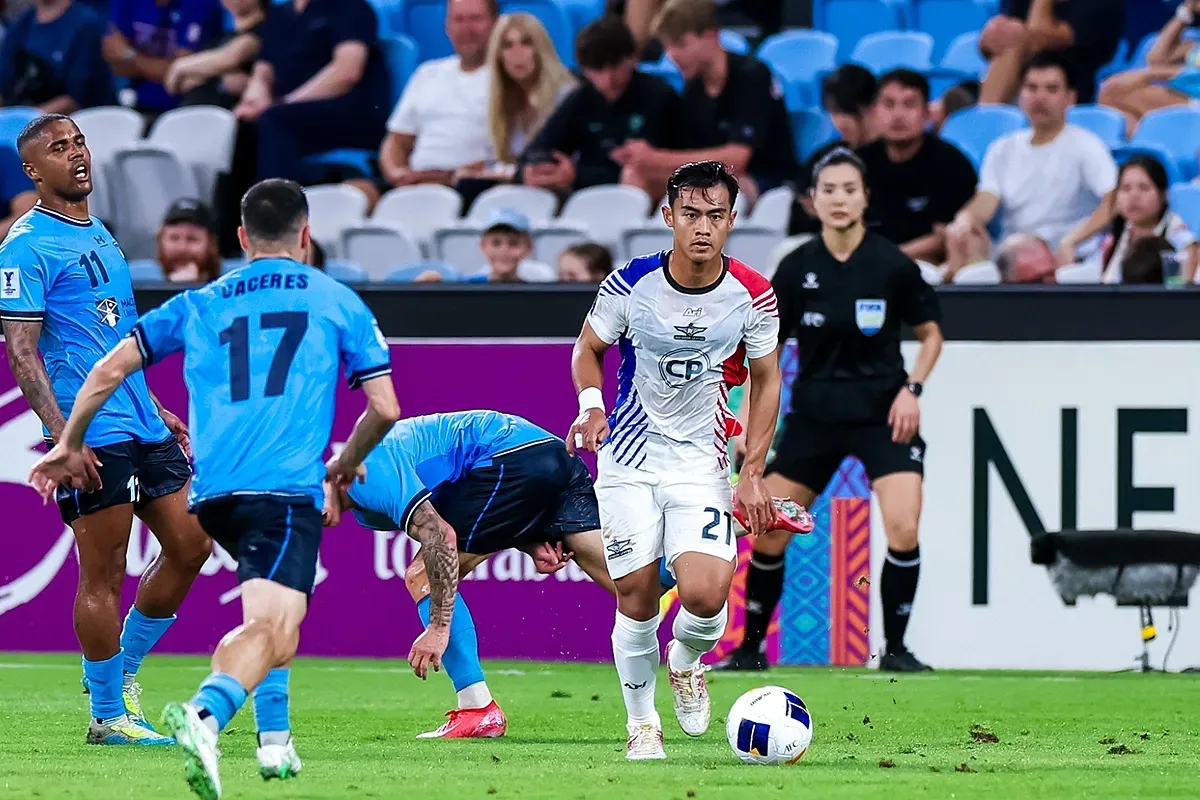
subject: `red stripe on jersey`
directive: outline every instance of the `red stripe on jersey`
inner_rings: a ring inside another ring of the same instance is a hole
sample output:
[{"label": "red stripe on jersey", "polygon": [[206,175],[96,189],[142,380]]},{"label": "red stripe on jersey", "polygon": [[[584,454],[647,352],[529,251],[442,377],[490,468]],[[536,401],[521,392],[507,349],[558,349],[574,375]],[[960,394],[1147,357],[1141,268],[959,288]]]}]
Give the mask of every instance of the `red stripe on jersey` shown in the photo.
[{"label": "red stripe on jersey", "polygon": [[751,298],[757,299],[766,292],[770,292],[772,287],[769,280],[749,266],[734,258],[729,258],[729,273],[742,285],[746,288]]},{"label": "red stripe on jersey", "polygon": [[748,373],[748,368],[746,364],[746,350],[744,342],[739,344],[735,352],[722,363],[724,383],[728,386],[739,386],[745,383]]}]

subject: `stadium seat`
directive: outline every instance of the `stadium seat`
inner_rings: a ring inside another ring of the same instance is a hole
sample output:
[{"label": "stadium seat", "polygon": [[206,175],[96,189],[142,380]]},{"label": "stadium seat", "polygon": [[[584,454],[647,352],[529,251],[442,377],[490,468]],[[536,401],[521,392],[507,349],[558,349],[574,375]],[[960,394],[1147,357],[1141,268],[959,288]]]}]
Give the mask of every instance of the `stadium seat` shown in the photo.
[{"label": "stadium seat", "polygon": [[391,108],[396,106],[407,82],[419,64],[419,53],[417,44],[412,38],[403,34],[395,33],[380,39],[380,46],[383,53],[389,77],[391,92]]},{"label": "stadium seat", "polygon": [[533,246],[534,250],[532,258],[550,265],[556,264],[559,254],[568,247],[572,245],[592,240],[593,236],[590,230],[584,227],[555,224],[555,225],[537,228],[533,233]]},{"label": "stadium seat", "polygon": [[646,224],[629,228],[622,232],[622,245],[618,255],[620,260],[628,260],[640,255],[671,249],[673,245],[673,235],[671,229],[661,224]]},{"label": "stadium seat", "polygon": [[1180,168],[1184,179],[1190,180],[1200,174],[1200,166],[1197,162],[1197,148],[1200,144],[1200,110],[1185,105],[1152,111],[1143,116],[1130,140],[1130,145],[1154,145],[1164,148],[1172,155]]},{"label": "stadium seat", "polygon": [[429,271],[437,272],[445,282],[458,281],[461,276],[460,271],[450,264],[442,261],[424,261],[395,269],[388,274],[385,280],[389,282],[412,282],[423,273]]},{"label": "stadium seat", "polygon": [[980,31],[985,25],[991,15],[985,6],[973,0],[913,0],[913,28],[930,34],[934,41],[933,58],[935,62],[941,58],[951,43],[959,36],[965,33]]},{"label": "stadium seat", "polygon": [[331,277],[344,283],[360,283],[368,281],[366,274],[361,266],[350,261],[338,259],[326,260],[324,271]]},{"label": "stadium seat", "polygon": [[533,15],[543,24],[563,64],[569,69],[574,67],[574,31],[568,13],[558,0],[500,0],[499,7],[501,13],[525,12]]},{"label": "stadium seat", "polygon": [[396,268],[424,260],[419,246],[401,231],[391,227],[361,223],[344,229],[341,233],[341,257],[360,265],[369,281],[382,281]]},{"label": "stadium seat", "polygon": [[344,183],[309,187],[305,191],[309,206],[312,236],[324,249],[329,258],[341,257],[341,235],[344,230],[364,222],[369,198],[360,190]]},{"label": "stadium seat", "polygon": [[945,279],[941,269],[923,260],[917,260],[917,264],[922,276],[926,283],[932,286],[941,285]]},{"label": "stadium seat", "polygon": [[834,35],[839,42],[838,63],[846,61],[862,38],[871,34],[899,30],[903,27],[898,4],[887,0],[823,0],[823,23],[816,26]]},{"label": "stadium seat", "polygon": [[1086,262],[1061,266],[1055,272],[1055,281],[1060,284],[1093,284],[1100,283],[1102,275],[1103,268],[1100,262],[1095,260]]},{"label": "stadium seat", "polygon": [[921,31],[885,31],[866,35],[860,39],[852,52],[851,61],[866,67],[878,76],[894,68],[906,68],[922,72],[933,69],[932,56],[934,42],[932,36]]},{"label": "stadium seat", "polygon": [[5,162],[0,170],[0,175],[4,178],[0,190],[0,200],[7,202],[20,193],[33,190],[33,183],[22,173],[21,160],[16,148],[16,141],[21,131],[27,123],[41,114],[37,109],[22,107],[0,109],[0,158]]},{"label": "stadium seat", "polygon": [[363,149],[343,148],[309,156],[303,159],[302,164],[306,174],[305,183],[320,183],[330,180],[330,172],[338,174],[337,180],[344,180],[348,175],[359,176],[372,176],[375,172],[373,161],[376,156],[376,151]]},{"label": "stadium seat", "polygon": [[757,57],[770,66],[785,86],[785,102],[789,110],[796,111],[820,104],[820,82],[825,74],[835,69],[837,64],[838,40],[829,33],[807,30],[792,30],[773,35],[764,40],[757,52]]},{"label": "stadium seat", "polygon": [[820,109],[813,108],[790,112],[789,116],[797,157],[803,165],[819,147],[840,137],[829,115]]},{"label": "stadium seat", "polygon": [[230,111],[216,106],[187,106],[168,111],[158,118],[150,130],[147,141],[154,145],[173,149],[182,161],[194,174],[199,198],[209,205],[213,202],[217,176],[222,173],[228,173],[231,167],[237,128],[237,122]]},{"label": "stadium seat", "polygon": [[432,184],[423,184],[396,188],[385,193],[376,206],[370,220],[370,222],[401,229],[420,246],[427,257],[433,254],[432,244],[434,232],[440,228],[452,226],[461,214],[463,196],[450,187]]},{"label": "stadium seat", "polygon": [[1200,184],[1192,183],[1190,184],[1178,184],[1171,187],[1168,196],[1170,208],[1180,215],[1194,233],[1200,233]]},{"label": "stadium seat", "polygon": [[399,17],[400,7],[405,0],[369,0],[376,14],[378,26],[378,33],[381,39],[403,32],[402,29],[396,27]]},{"label": "stadium seat", "polygon": [[1148,156],[1158,161],[1166,170],[1169,184],[1182,183],[1186,181],[1184,170],[1172,152],[1166,147],[1160,144],[1146,142],[1138,143],[1131,142],[1113,150],[1113,156],[1117,164],[1121,165],[1132,158],[1139,156]]},{"label": "stadium seat", "polygon": [[1028,121],[1024,114],[1014,107],[1001,105],[972,106],[956,112],[946,120],[940,134],[943,139],[954,144],[979,168],[987,149],[993,141],[1011,132],[1027,127]]},{"label": "stadium seat", "polygon": [[729,52],[742,55],[749,54],[751,50],[750,44],[744,35],[732,30],[721,30],[719,33],[719,40],[722,48]]},{"label": "stadium seat", "polygon": [[559,216],[554,222],[560,226],[579,227],[589,231],[594,240],[613,248],[619,245],[622,230],[629,226],[642,224],[651,212],[651,198],[641,189],[629,186],[606,185],[586,188],[572,194],[567,200]]},{"label": "stadium seat", "polygon": [[1067,111],[1067,121],[1091,131],[1101,138],[1105,145],[1111,149],[1117,149],[1125,143],[1125,132],[1126,122],[1124,116],[1114,109],[1105,106],[1092,104],[1071,106]]},{"label": "stadium seat", "polygon": [[116,226],[120,233],[122,247],[128,258],[152,258],[156,253],[156,238],[163,216],[173,202],[183,198],[195,198],[199,196],[194,172],[183,163],[174,150],[146,143],[141,143],[118,150],[114,157],[112,202]]},{"label": "stadium seat", "polygon": [[773,248],[783,240],[784,234],[778,230],[750,225],[742,227],[735,226],[726,243],[725,251],[728,255],[739,260],[753,268],[758,269],[765,263]]},{"label": "stadium seat", "polygon": [[572,25],[573,33],[575,34],[593,20],[603,15],[605,8],[605,0],[562,0],[562,4],[567,13]]},{"label": "stadium seat", "polygon": [[980,78],[986,71],[988,65],[979,50],[979,30],[962,34],[958,36],[950,42],[938,65],[939,69],[948,70],[961,74],[966,78]]},{"label": "stadium seat", "polygon": [[392,30],[400,31],[411,37],[418,45],[420,62],[453,55],[453,48],[445,32],[446,0],[403,0],[391,16]]},{"label": "stadium seat", "polygon": [[1112,59],[1098,70],[1096,75],[1097,89],[1102,81],[1108,77],[1129,68],[1129,42],[1125,39],[1121,39],[1118,43],[1118,47]]},{"label": "stadium seat", "polygon": [[745,222],[748,226],[770,230],[774,231],[782,235],[787,229],[795,197],[794,191],[790,187],[782,186],[770,190],[764,193],[759,197]]},{"label": "stadium seat", "polygon": [[643,73],[655,75],[661,78],[671,85],[677,92],[681,92],[685,83],[683,76],[676,66],[664,56],[663,59],[657,62],[642,63],[638,65],[638,70]]},{"label": "stadium seat", "polygon": [[464,225],[457,225],[437,231],[434,236],[434,254],[437,259],[454,265],[461,274],[471,274],[478,271],[485,261],[480,249],[480,239],[483,228]]},{"label": "stadium seat", "polygon": [[979,285],[992,285],[1001,283],[1001,276],[997,265],[990,261],[986,261],[965,266],[954,275],[953,284]]},{"label": "stadium seat", "polygon": [[165,280],[161,266],[155,259],[134,259],[129,261],[130,279],[134,282],[164,282]]},{"label": "stadium seat", "polygon": [[112,172],[116,150],[133,145],[141,139],[145,126],[145,118],[132,109],[116,106],[109,106],[80,110],[72,116],[86,138],[92,157],[93,191],[89,199],[89,212],[102,219],[111,220],[114,210],[112,200]]},{"label": "stadium seat", "polygon": [[486,190],[479,195],[472,204],[465,217],[465,223],[482,225],[492,211],[501,208],[514,208],[525,214],[533,225],[544,224],[553,217],[558,206],[558,198],[554,193],[546,189],[530,187],[522,185],[497,185]]}]

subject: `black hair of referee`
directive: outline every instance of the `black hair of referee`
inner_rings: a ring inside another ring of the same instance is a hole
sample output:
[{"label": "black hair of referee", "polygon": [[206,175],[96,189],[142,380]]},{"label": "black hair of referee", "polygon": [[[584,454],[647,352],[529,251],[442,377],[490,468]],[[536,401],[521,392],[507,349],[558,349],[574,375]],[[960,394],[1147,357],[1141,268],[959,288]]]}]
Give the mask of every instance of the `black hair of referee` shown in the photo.
[{"label": "black hair of referee", "polygon": [[[920,562],[918,528],[922,500],[925,445],[919,434],[920,412],[918,399],[943,346],[938,301],[916,264],[883,236],[866,231],[864,220],[868,199],[864,164],[848,149],[838,147],[814,165],[812,197],[822,232],[785,258],[772,281],[780,309],[780,339],[797,338],[802,372],[793,383],[793,400],[780,443],[764,478],[769,493],[810,507],[847,455],[855,455],[863,464],[880,507],[889,550],[879,579],[886,648],[878,666],[887,671],[912,672],[929,670],[905,647],[904,638],[917,586]],[[735,669],[766,669],[767,663],[762,651],[768,624],[784,590],[784,555],[792,533],[772,531],[756,538],[747,577],[745,639],[724,666]],[[911,371],[907,372],[900,352],[901,322],[912,326],[921,348]]]}]

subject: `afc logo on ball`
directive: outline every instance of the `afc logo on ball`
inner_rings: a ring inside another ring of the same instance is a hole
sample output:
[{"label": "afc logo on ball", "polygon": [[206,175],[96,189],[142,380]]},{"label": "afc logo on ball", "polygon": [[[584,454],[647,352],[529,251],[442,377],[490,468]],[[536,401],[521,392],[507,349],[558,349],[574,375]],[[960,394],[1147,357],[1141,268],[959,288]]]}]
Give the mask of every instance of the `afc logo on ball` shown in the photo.
[{"label": "afc logo on ball", "polygon": [[665,383],[672,388],[680,388],[690,381],[702,375],[710,369],[711,363],[707,355],[702,351],[692,348],[679,348],[668,353],[661,358],[659,362],[660,375]]}]

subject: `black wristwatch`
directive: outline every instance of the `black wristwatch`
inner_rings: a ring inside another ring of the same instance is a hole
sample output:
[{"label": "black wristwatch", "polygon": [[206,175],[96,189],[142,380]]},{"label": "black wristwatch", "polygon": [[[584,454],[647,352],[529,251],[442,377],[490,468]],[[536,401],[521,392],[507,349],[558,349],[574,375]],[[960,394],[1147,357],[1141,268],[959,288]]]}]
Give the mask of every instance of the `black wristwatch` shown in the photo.
[{"label": "black wristwatch", "polygon": [[923,385],[918,382],[910,382],[906,384],[905,388],[909,390],[914,396],[919,398],[921,396],[923,389]]}]

